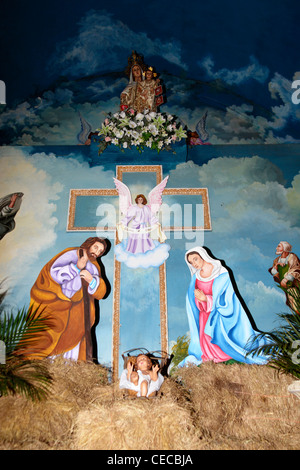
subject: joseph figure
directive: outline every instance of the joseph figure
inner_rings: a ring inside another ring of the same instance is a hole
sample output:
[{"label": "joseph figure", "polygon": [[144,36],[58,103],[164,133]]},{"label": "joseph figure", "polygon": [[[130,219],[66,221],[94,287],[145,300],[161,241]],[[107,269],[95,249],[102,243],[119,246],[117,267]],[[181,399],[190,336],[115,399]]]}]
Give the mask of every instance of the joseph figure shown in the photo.
[{"label": "joseph figure", "polygon": [[101,276],[101,270],[97,259],[106,254],[107,246],[105,239],[90,237],[78,248],[68,248],[51,259],[42,269],[31,290],[31,308],[48,316],[52,326],[38,335],[31,350],[27,355],[31,358],[37,358],[62,355],[66,358],[77,360],[91,360],[92,351],[91,340],[91,328],[95,322],[95,300],[100,300],[105,296],[107,288],[105,281]]}]

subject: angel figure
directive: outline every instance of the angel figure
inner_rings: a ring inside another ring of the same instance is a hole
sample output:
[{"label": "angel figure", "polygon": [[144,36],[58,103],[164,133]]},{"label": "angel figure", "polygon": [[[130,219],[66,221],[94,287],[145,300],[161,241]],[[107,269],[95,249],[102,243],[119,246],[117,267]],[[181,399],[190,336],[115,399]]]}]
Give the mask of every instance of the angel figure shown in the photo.
[{"label": "angel figure", "polygon": [[[157,215],[162,203],[162,193],[168,181],[168,175],[165,179],[151,190],[148,196],[149,204],[143,194],[137,195],[135,199],[135,205],[132,201],[130,190],[125,184],[118,179],[114,178],[115,185],[119,194],[119,200],[120,212],[124,216],[121,221],[117,226],[118,237],[121,243],[116,246],[115,252],[119,261],[125,261],[128,266],[133,267],[142,267],[157,266],[163,263],[168,256],[169,245],[165,244],[166,236],[162,230]],[[151,239],[151,232],[156,229],[159,241]],[[128,237],[123,239],[126,232]]]}]

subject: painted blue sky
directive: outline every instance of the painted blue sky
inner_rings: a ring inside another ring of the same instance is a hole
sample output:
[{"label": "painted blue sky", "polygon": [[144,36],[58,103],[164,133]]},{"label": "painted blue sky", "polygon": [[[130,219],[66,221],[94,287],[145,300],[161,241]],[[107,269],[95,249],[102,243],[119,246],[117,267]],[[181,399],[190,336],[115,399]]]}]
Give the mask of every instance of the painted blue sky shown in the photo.
[{"label": "painted blue sky", "polygon": [[155,66],[166,82],[168,101],[162,110],[178,114],[192,131],[204,111],[209,108],[208,123],[212,144],[235,143],[292,143],[300,139],[298,107],[291,103],[291,85],[300,73],[300,68],[297,47],[300,41],[298,22],[300,6],[295,0],[255,0],[251,2],[213,0],[209,2],[201,1],[184,2],[166,0],[162,2],[113,1],[105,5],[94,0],[68,2],[55,0],[42,2],[31,0],[29,2],[5,1],[1,3],[0,32],[1,79],[5,81],[7,90],[7,107],[0,109],[0,129],[3,133],[0,143],[21,145],[42,144],[74,144],[79,129],[78,112],[80,111],[93,127],[98,126],[105,112],[118,110],[118,97],[126,82],[123,72],[127,64],[127,58],[133,49],[143,54],[147,62]]},{"label": "painted blue sky", "polygon": [[[252,69],[253,80],[263,81],[266,75],[278,73],[291,80],[297,69],[297,45],[300,39],[298,24],[300,6],[298,1],[266,0],[253,0],[249,2],[213,0],[209,2],[201,1],[182,2],[171,0],[145,2],[129,1],[114,1],[104,4],[96,0],[76,1],[40,1],[30,0],[26,3],[18,1],[4,1],[1,5],[1,77],[8,85],[8,99],[23,98],[34,91],[35,86],[46,87],[61,74],[80,76],[86,73],[121,71],[132,48],[140,49],[149,57],[164,60],[169,72],[185,71],[188,77],[195,79],[205,79],[218,76],[232,83],[243,83],[247,70]],[[92,44],[92,37],[98,34],[102,39],[89,50],[85,47]],[[66,56],[77,46],[77,60],[71,61]],[[50,63],[57,65],[49,70]],[[86,56],[79,56],[85,52]]]}]

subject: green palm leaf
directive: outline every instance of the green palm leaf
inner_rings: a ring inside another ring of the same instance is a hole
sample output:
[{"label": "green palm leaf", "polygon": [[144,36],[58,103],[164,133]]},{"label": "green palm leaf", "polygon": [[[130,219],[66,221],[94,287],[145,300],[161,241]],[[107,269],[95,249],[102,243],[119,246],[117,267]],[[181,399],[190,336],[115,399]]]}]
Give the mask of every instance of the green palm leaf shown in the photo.
[{"label": "green palm leaf", "polygon": [[[270,358],[269,366],[276,369],[279,372],[291,375],[296,378],[300,379],[300,316],[299,312],[300,302],[300,290],[299,286],[288,289],[289,295],[292,295],[295,301],[293,308],[294,310],[291,307],[291,313],[277,315],[282,322],[279,327],[273,330],[269,333],[260,333],[254,337],[253,341],[254,342],[263,338],[268,338],[268,344],[257,348],[253,348],[250,353],[263,354]],[[299,352],[297,355],[297,349],[298,348]]]},{"label": "green palm leaf", "polygon": [[16,311],[7,311],[3,305],[6,292],[0,293],[0,339],[5,345],[5,363],[0,365],[0,396],[12,394],[21,394],[33,400],[40,400],[46,398],[49,392],[52,379],[48,369],[48,365],[45,361],[39,360],[30,360],[26,357],[29,352],[33,352],[35,343],[39,334],[43,331],[47,330],[51,325],[51,317],[44,312],[37,309],[28,308],[30,309],[23,308]]},{"label": "green palm leaf", "polygon": [[50,374],[46,363],[42,361],[30,361],[25,359],[14,357],[16,358],[11,358],[4,364],[0,364],[0,396],[20,394],[32,400],[41,400],[46,398],[49,393],[49,386],[52,382],[52,378]]},{"label": "green palm leaf", "polygon": [[51,317],[44,314],[44,311],[38,311],[39,309],[33,309],[31,306],[29,309],[23,308],[15,313],[3,311],[0,315],[0,339],[5,343],[7,356],[14,354],[25,354],[29,347],[33,347],[39,333],[48,329],[51,325]]}]

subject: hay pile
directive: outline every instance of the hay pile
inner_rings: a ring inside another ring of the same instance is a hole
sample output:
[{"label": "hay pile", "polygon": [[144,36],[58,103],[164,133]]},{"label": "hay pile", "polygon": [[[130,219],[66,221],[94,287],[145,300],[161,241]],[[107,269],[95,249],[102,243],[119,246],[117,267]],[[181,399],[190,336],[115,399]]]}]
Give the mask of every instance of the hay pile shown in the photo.
[{"label": "hay pile", "polygon": [[118,384],[109,384],[106,370],[100,366],[84,363],[67,363],[57,360],[50,367],[55,382],[47,402],[33,403],[19,396],[0,398],[0,449],[81,450],[171,450],[218,449],[300,449],[300,403],[298,398],[287,392],[287,386],[294,380],[286,376],[275,375],[274,371],[267,366],[230,365],[206,363],[199,367],[180,369],[178,375],[165,380],[158,397],[147,400],[124,398],[124,392],[118,389]]},{"label": "hay pile", "polygon": [[279,375],[269,367],[263,366],[232,364],[233,365],[206,363],[199,367],[186,368],[177,378],[189,392],[196,416],[196,427],[201,428],[203,435],[208,439],[204,448],[211,449],[258,450],[300,449],[300,401],[286,390],[288,386],[294,380],[290,377]]},{"label": "hay pile", "polygon": [[49,397],[46,401],[38,402],[33,402],[21,396],[9,396],[0,398],[0,449],[35,449],[39,450],[58,449],[68,449],[72,444],[72,434],[73,424],[78,412],[86,406],[93,398],[94,390],[108,383],[105,369],[95,365],[81,362],[67,362],[57,359],[50,366],[50,372],[55,380]]}]

